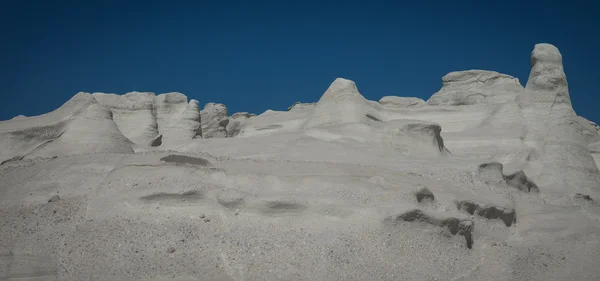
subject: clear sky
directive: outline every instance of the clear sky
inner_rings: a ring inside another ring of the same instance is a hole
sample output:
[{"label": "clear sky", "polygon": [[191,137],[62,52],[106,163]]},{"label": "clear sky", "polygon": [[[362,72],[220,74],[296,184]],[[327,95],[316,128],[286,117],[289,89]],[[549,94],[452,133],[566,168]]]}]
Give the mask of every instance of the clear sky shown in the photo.
[{"label": "clear sky", "polygon": [[6,1],[0,2],[0,81],[2,96],[0,120],[9,119],[19,114],[30,116],[48,112],[58,107],[79,91],[117,93],[122,94],[130,91],[181,92],[201,103],[218,102],[226,104],[230,113],[245,111],[259,114],[267,109],[284,110],[296,101],[316,102],[336,76],[354,80],[365,97],[376,101],[384,95],[414,96],[427,99],[441,87],[441,77],[451,71],[470,69],[486,69],[517,76],[525,86],[529,71],[529,56],[535,43],[545,42],[555,44],[562,52],[573,104],[578,114],[600,123],[598,83],[600,79],[600,18],[596,1],[414,1],[345,1],[340,0],[268,1],[191,1],[175,0],[153,1],[115,0],[47,1]]}]

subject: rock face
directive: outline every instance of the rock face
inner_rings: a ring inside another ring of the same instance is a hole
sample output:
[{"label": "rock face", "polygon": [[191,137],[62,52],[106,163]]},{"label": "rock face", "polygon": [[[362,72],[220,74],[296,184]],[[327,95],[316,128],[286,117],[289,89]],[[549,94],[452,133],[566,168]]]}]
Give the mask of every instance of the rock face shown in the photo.
[{"label": "rock face", "polygon": [[186,143],[193,139],[202,137],[201,122],[201,118],[198,101],[192,100],[188,103],[186,96],[180,93],[175,92],[157,95],[155,100],[156,106],[155,112],[159,131],[162,136],[162,146],[168,147]]},{"label": "rock face", "polygon": [[531,70],[525,93],[519,95],[518,101],[523,113],[528,132],[523,141],[531,147],[532,152],[535,156],[529,168],[540,179],[538,183],[560,189],[599,189],[600,173],[590,153],[586,136],[581,129],[580,122],[572,107],[567,82],[562,63],[562,56],[557,48],[549,44],[536,44],[531,55]]},{"label": "rock face", "polygon": [[247,119],[256,115],[245,112],[237,112],[239,113],[234,113],[230,118],[229,116],[229,121],[225,129],[227,133],[227,137],[233,137],[238,136],[240,132],[243,124]]},{"label": "rock face", "polygon": [[384,97],[378,102],[365,99],[354,81],[336,78],[317,103],[298,103],[287,110],[267,110],[259,116],[243,112],[229,116],[224,104],[208,103],[201,112],[197,102],[180,93],[159,94],[134,92],[123,95],[79,93],[59,108],[42,116],[14,118],[0,123],[0,280],[198,280],[264,280],[597,280],[600,275],[600,204],[599,172],[593,158],[600,162],[600,130],[596,124],[574,114],[559,51],[552,45],[538,44],[532,54],[531,76],[525,89],[514,77],[490,71],[474,70],[452,72],[443,78],[443,87],[426,102],[418,98]]},{"label": "rock face", "polygon": [[57,110],[41,116],[21,118],[0,122],[0,129],[1,147],[0,162],[12,159],[26,159],[40,157],[62,156],[75,154],[96,153],[133,153],[131,143],[121,132],[114,121],[111,111],[100,105],[91,94],[82,92],[76,95]]},{"label": "rock face", "polygon": [[127,138],[138,145],[147,146],[161,146],[166,147],[180,144],[201,137],[200,118],[197,100],[192,100],[188,103],[186,96],[180,93],[169,93],[157,95],[150,92],[131,92],[124,95],[97,93],[92,94],[100,104],[108,108],[112,113],[119,128]]},{"label": "rock face", "polygon": [[441,154],[446,155],[450,154],[450,151],[445,147],[443,139],[441,135],[442,127],[435,123],[416,120],[399,119],[386,122],[383,129],[385,136],[381,137],[385,142],[390,143],[392,147],[401,150],[405,153],[420,154],[427,153],[435,155]]},{"label": "rock face", "polygon": [[316,103],[306,103],[296,102],[296,103],[288,108],[288,111],[295,110],[307,109],[311,109],[315,107],[316,105]]},{"label": "rock face", "polygon": [[451,72],[442,78],[443,85],[441,90],[434,94],[427,102],[428,105],[470,105],[482,103],[490,104],[495,103],[502,103],[513,100],[523,89],[518,79],[511,76],[492,71],[476,70],[468,70],[466,71]]},{"label": "rock face", "polygon": [[227,130],[226,128],[229,122],[228,113],[227,109],[224,104],[212,103],[207,103],[202,111],[200,112],[202,117],[202,134],[204,138],[223,138],[227,136]]},{"label": "rock face", "polygon": [[420,107],[424,105],[425,101],[419,98],[407,97],[389,96],[385,96],[379,100],[379,104],[383,105],[384,106],[395,108],[411,108]]},{"label": "rock face", "polygon": [[366,100],[360,93],[354,82],[343,78],[337,78],[330,86],[307,116],[303,128],[309,130],[311,136],[323,139],[352,139],[363,142],[373,142],[390,147],[407,155],[447,155],[451,152],[445,147],[440,133],[442,129],[440,125],[434,122],[410,119],[405,117],[387,113],[385,108],[378,103]]},{"label": "rock face", "polygon": [[517,189],[524,192],[539,192],[539,189],[536,183],[529,179],[522,170],[517,171],[513,174],[505,175],[503,173],[503,164],[496,162],[492,162],[490,163],[486,163],[479,165],[478,172],[480,177],[488,184],[494,185],[498,185],[505,184],[509,186]]},{"label": "rock face", "polygon": [[304,126],[306,128],[333,126],[348,123],[375,122],[381,119],[376,109],[359,92],[355,83],[349,80],[341,78],[337,78],[329,87],[317,103],[312,113],[308,118]]},{"label": "rock face", "polygon": [[582,127],[580,128],[585,139],[588,144],[592,144],[600,141],[600,126],[599,126],[595,123],[584,118],[579,116],[577,116],[578,124]]},{"label": "rock face", "polygon": [[117,125],[123,134],[134,143],[141,145],[150,146],[160,134],[159,133],[157,121],[155,113],[155,93],[139,92],[131,92],[124,95],[97,93],[92,94],[99,103],[109,108]]}]

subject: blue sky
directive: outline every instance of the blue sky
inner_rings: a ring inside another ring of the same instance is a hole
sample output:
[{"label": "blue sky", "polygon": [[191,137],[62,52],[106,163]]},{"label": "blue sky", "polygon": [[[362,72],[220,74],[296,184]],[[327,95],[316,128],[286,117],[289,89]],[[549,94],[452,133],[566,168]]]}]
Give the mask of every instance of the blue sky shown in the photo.
[{"label": "blue sky", "polygon": [[2,97],[0,120],[9,119],[19,114],[30,116],[48,112],[58,107],[79,91],[125,93],[130,91],[181,92],[201,103],[218,102],[226,104],[230,113],[245,111],[260,113],[267,109],[284,110],[296,101],[316,102],[336,76],[354,80],[365,97],[376,100],[385,95],[414,96],[426,99],[441,87],[441,77],[451,71],[470,69],[493,70],[518,77],[524,86],[529,72],[529,55],[535,43],[544,42],[555,44],[562,52],[574,108],[578,114],[600,123],[600,113],[595,109],[600,99],[597,84],[600,79],[600,45],[598,7],[593,1],[423,1],[417,4],[406,1],[268,1],[264,0],[248,1],[96,1],[2,1],[0,9],[0,78]]}]

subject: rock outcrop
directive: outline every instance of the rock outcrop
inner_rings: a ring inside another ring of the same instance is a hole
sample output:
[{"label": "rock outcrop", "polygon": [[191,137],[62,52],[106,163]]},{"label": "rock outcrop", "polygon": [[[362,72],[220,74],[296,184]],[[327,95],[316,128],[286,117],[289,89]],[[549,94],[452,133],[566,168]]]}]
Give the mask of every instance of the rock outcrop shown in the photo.
[{"label": "rock outcrop", "polygon": [[295,103],[287,109],[289,111],[294,110],[305,109],[310,108],[311,109],[315,107],[316,105],[316,103],[305,103],[297,102]]},{"label": "rock outcrop", "polygon": [[555,46],[548,44],[536,44],[531,55],[531,70],[526,89],[517,99],[521,108],[527,129],[527,133],[524,138],[524,142],[530,146],[533,154],[537,155],[538,159],[532,159],[529,168],[539,180],[538,184],[547,185],[559,189],[579,189],[583,187],[599,190],[600,173],[591,155],[586,138],[579,125],[580,121],[573,109],[571,103],[567,80],[562,66],[562,56]]},{"label": "rock outcrop", "polygon": [[383,97],[379,100],[379,104],[380,104],[387,107],[396,108],[414,108],[423,106],[425,103],[425,101],[419,98],[411,97],[388,96],[387,96],[384,97]]},{"label": "rock outcrop", "polygon": [[97,101],[111,111],[121,132],[134,143],[144,146],[159,146],[166,147],[181,144],[202,136],[200,125],[200,118],[198,101],[192,100],[188,103],[187,97],[179,92],[156,95],[150,92],[131,92],[123,95],[97,93],[93,94]]},{"label": "rock outcrop", "polygon": [[486,163],[479,165],[478,172],[479,176],[483,179],[485,183],[490,184],[496,185],[505,183],[509,186],[517,189],[524,192],[539,192],[539,188],[537,184],[526,176],[526,175],[521,169],[511,174],[507,175],[503,175],[503,164],[496,162],[492,162],[490,163]]},{"label": "rock outcrop", "polygon": [[470,105],[482,103],[490,104],[495,103],[503,103],[508,101],[515,100],[516,96],[524,90],[518,79],[511,76],[492,71],[478,70],[468,70],[449,73],[442,78],[443,86],[437,93],[433,94],[427,102],[428,105]]},{"label": "rock outcrop", "polygon": [[155,101],[156,105],[155,109],[159,133],[162,135],[162,147],[168,147],[186,143],[193,139],[202,137],[201,122],[201,118],[198,101],[193,99],[188,103],[186,96],[180,93],[175,92],[157,95]]},{"label": "rock outcrop", "polygon": [[437,214],[423,211],[419,209],[413,209],[384,219],[384,222],[395,224],[402,222],[420,222],[443,228],[447,228],[453,235],[460,235],[465,237],[467,248],[471,249],[473,244],[473,236],[474,222],[468,219],[460,217],[456,217],[445,214]]},{"label": "rock outcrop", "polygon": [[508,208],[479,202],[471,200],[462,200],[456,202],[458,210],[463,210],[472,215],[476,214],[483,217],[490,219],[499,219],[503,221],[507,227],[509,227],[516,222],[516,213],[514,208]]},{"label": "rock outcrop", "polygon": [[[586,118],[580,116],[576,116],[579,125],[583,135],[585,139],[588,144],[594,144],[592,143],[600,142],[600,126],[599,126],[595,123],[586,119]],[[572,125],[577,126],[576,123]]]},{"label": "rock outcrop", "polygon": [[133,153],[132,144],[121,132],[114,121],[111,111],[99,104],[91,94],[80,92],[58,109],[45,115],[16,119],[0,122],[0,136],[3,140],[0,144],[0,163],[12,159],[16,160],[39,157],[63,156],[75,154],[98,153]]},{"label": "rock outcrop", "polygon": [[[405,153],[416,155],[420,154],[445,155],[449,155],[450,151],[445,147],[443,139],[441,135],[442,127],[436,123],[418,120],[399,119],[390,121],[383,123],[383,136],[379,137],[384,143],[388,143],[397,150],[401,150]],[[378,135],[374,134],[375,138]]]},{"label": "rock outcrop", "polygon": [[202,134],[203,138],[223,138],[227,136],[227,130],[226,128],[230,120],[228,117],[228,112],[226,107],[224,104],[214,103],[207,103],[204,108],[200,113],[202,117]]},{"label": "rock outcrop", "polygon": [[238,136],[240,132],[243,124],[247,119],[256,115],[246,112],[237,112],[239,113],[235,113],[230,117],[226,127],[227,137],[233,137]]},{"label": "rock outcrop", "polygon": [[365,99],[351,80],[337,78],[315,104],[298,103],[287,110],[266,110],[260,116],[242,112],[229,116],[223,104],[208,103],[201,114],[198,102],[178,93],[160,94],[134,92],[123,95],[80,93],[54,111],[37,117],[22,117],[0,122],[0,273],[0,279],[55,280],[133,280],[194,279],[200,276],[207,280],[594,280],[600,275],[598,249],[600,245],[599,171],[592,158],[600,161],[600,127],[574,113],[558,49],[543,43],[534,48],[530,81],[524,89],[514,77],[489,71],[463,71],[446,74],[443,88],[426,103],[418,98],[384,97],[378,102]]},{"label": "rock outcrop", "polygon": [[140,145],[151,146],[160,134],[158,128],[157,119],[155,115],[155,94],[146,92],[131,92],[123,95],[96,93],[92,94],[99,103],[109,108],[117,125],[122,133],[133,142]]},{"label": "rock outcrop", "polygon": [[418,202],[427,201],[433,201],[435,198],[434,194],[428,188],[424,186],[422,186],[417,189],[415,193],[415,196]]},{"label": "rock outcrop", "polygon": [[382,119],[379,115],[378,111],[360,93],[356,85],[353,81],[341,78],[337,78],[329,87],[319,100],[311,115],[307,119],[304,128],[309,128],[333,126],[350,123],[361,123],[378,122]]}]

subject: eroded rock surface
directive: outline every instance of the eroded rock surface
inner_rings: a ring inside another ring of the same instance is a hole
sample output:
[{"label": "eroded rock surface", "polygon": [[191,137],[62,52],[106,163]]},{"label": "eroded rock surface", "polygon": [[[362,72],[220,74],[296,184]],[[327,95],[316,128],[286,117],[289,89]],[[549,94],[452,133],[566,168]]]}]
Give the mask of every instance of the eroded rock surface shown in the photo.
[{"label": "eroded rock surface", "polygon": [[474,222],[470,220],[453,217],[444,217],[440,215],[434,215],[418,209],[414,209],[386,219],[386,221],[396,223],[400,221],[409,222],[421,222],[433,225],[435,226],[447,228],[454,235],[458,234],[465,237],[467,248],[472,248],[473,242],[473,233]]},{"label": "eroded rock surface", "polygon": [[389,96],[385,96],[379,100],[379,104],[380,104],[384,106],[395,108],[413,108],[423,106],[425,103],[425,101],[419,98],[407,97]]},{"label": "eroded rock surface", "polygon": [[204,108],[201,112],[202,118],[202,136],[205,138],[222,138],[227,136],[227,132],[226,128],[229,122],[227,107],[223,104],[213,103],[207,103]]},{"label": "eroded rock surface", "polygon": [[503,103],[514,100],[524,89],[517,78],[507,75],[492,71],[478,70],[468,70],[466,71],[451,72],[442,78],[443,85],[441,90],[431,96],[427,103],[429,105],[472,105],[482,103],[490,104],[497,103]]},{"label": "eroded rock surface", "polygon": [[511,174],[505,175],[503,173],[503,164],[496,162],[492,162],[490,163],[486,163],[479,165],[478,174],[488,183],[493,183],[497,184],[505,182],[509,186],[513,187],[519,190],[526,192],[539,192],[539,188],[537,184],[527,177],[527,176],[521,169]]},{"label": "eroded rock surface", "polygon": [[226,127],[227,137],[233,137],[238,136],[240,132],[243,124],[247,119],[253,116],[255,116],[255,114],[251,114],[246,112],[237,112],[239,113],[235,113],[230,117]]},{"label": "eroded rock surface", "polygon": [[463,200],[457,202],[457,207],[461,210],[465,211],[472,215],[475,214],[490,219],[499,219],[503,221],[506,226],[510,226],[516,222],[516,213],[514,209],[507,208],[478,202],[470,200]]},{"label": "eroded rock surface", "polygon": [[197,280],[199,275],[208,280],[596,280],[599,275],[600,209],[595,199],[600,196],[596,162],[600,160],[600,136],[597,124],[575,114],[571,106],[561,55],[553,45],[543,44],[534,46],[530,79],[525,90],[514,77],[492,71],[472,70],[453,72],[444,77],[442,88],[426,102],[417,98],[386,96],[377,101],[366,100],[353,80],[336,78],[317,103],[298,103],[287,110],[267,110],[258,115],[242,112],[229,116],[224,104],[208,103],[201,112],[199,103],[180,93],[159,94],[134,92],[123,95],[79,93],[55,111],[40,116],[15,118],[0,123],[0,279],[47,280]]},{"label": "eroded rock surface", "polygon": [[571,105],[570,95],[567,82],[562,63],[562,55],[555,46],[548,44],[536,44],[531,55],[531,70],[525,92],[519,96],[518,101],[523,113],[526,126],[528,130],[524,140],[540,158],[529,167],[535,176],[544,180],[543,184],[548,184],[555,189],[574,189],[578,186],[585,186],[597,188],[600,180],[600,173],[590,153],[586,137],[578,125],[580,122]]}]

